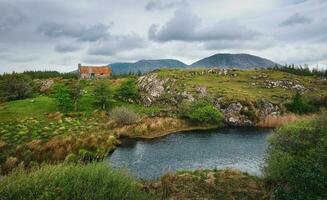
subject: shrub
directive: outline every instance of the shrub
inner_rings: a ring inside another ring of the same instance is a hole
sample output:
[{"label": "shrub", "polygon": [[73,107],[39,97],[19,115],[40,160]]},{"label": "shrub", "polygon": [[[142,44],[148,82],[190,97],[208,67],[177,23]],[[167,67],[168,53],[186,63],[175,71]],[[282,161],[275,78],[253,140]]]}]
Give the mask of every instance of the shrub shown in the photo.
[{"label": "shrub", "polygon": [[269,141],[270,142],[267,159],[267,166],[265,170],[268,179],[272,181],[275,187],[274,194],[277,199],[327,199],[327,153],[327,116],[326,113],[314,120],[304,120],[287,125],[278,129],[272,136]]},{"label": "shrub", "polygon": [[139,92],[138,87],[135,82],[135,78],[129,78],[128,80],[123,83],[122,84],[117,90],[115,96],[119,99],[126,102],[135,102],[140,96]]},{"label": "shrub", "polygon": [[285,106],[287,109],[288,110],[294,113],[297,113],[302,114],[312,112],[316,110],[315,107],[308,102],[304,100],[300,93],[296,93],[291,102],[286,103]]},{"label": "shrub", "polygon": [[32,82],[29,76],[25,76],[27,75],[12,73],[14,74],[6,74],[0,77],[0,100],[5,101],[24,99],[31,96],[32,92]]},{"label": "shrub", "polygon": [[70,89],[66,86],[62,84],[58,84],[54,87],[55,89],[54,96],[56,100],[58,108],[62,111],[64,112],[68,112],[68,111],[72,110],[73,106],[73,102],[72,93]]},{"label": "shrub", "polygon": [[124,107],[115,107],[110,113],[110,115],[118,124],[123,125],[127,125],[136,123],[139,120],[139,116],[134,112]]},{"label": "shrub", "polygon": [[32,172],[18,171],[6,177],[0,181],[0,189],[1,199],[5,200],[14,199],[18,200],[23,199],[82,199],[80,200],[104,199],[119,200],[124,199],[128,200],[149,199],[151,198],[143,192],[141,192],[137,185],[137,182],[130,177],[112,169],[105,164],[100,163],[100,164],[76,165],[70,164],[52,165],[46,165],[37,170],[33,170]]},{"label": "shrub", "polygon": [[95,102],[94,100],[95,105],[103,110],[105,110],[109,109],[112,103],[112,96],[113,94],[111,89],[106,82],[102,81],[96,85],[96,86],[94,90]]},{"label": "shrub", "polygon": [[195,123],[204,123],[215,124],[219,124],[222,122],[223,118],[222,114],[211,104],[209,102],[200,100],[202,101],[192,102],[183,102],[180,107],[179,110],[179,115],[183,118],[185,118]]}]

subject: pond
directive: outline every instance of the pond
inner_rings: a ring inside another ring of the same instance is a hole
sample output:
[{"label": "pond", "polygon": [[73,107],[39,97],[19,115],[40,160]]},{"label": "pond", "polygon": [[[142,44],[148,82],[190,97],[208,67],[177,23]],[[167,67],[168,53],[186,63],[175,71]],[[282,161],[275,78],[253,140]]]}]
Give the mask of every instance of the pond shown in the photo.
[{"label": "pond", "polygon": [[271,129],[228,128],[227,128],[223,129],[206,131],[194,131],[180,132],[156,139],[146,140],[125,140],[121,146],[119,147],[109,156],[108,161],[113,167],[127,170],[131,173],[139,178],[146,179],[154,179],[159,177],[168,172],[174,172],[178,170],[215,169],[232,168],[247,172],[253,175],[261,175],[261,169],[264,163],[264,159],[267,146],[267,136],[271,133]]}]

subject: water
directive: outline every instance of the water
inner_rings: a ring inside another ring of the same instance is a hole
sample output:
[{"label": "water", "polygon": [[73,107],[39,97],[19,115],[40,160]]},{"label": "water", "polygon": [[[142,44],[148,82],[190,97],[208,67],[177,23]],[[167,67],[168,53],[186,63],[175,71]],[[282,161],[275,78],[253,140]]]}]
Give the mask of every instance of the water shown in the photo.
[{"label": "water", "polygon": [[147,179],[152,179],[157,178],[168,172],[173,172],[177,170],[214,169],[233,168],[241,170],[253,175],[261,175],[261,169],[264,163],[264,158],[267,145],[267,137],[272,130],[266,129],[225,128],[227,129],[204,131],[191,131],[172,134],[161,138],[149,140],[128,140],[124,141],[122,146],[118,147],[108,158],[110,164],[116,168],[125,169],[140,178]]}]

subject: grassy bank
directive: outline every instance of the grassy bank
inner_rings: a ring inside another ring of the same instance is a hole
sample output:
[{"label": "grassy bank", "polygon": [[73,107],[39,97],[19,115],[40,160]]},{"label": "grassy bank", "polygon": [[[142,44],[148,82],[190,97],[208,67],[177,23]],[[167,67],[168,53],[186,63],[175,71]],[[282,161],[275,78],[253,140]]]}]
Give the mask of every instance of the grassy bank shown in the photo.
[{"label": "grassy bank", "polygon": [[47,200],[58,199],[76,199],[95,200],[104,199],[119,200],[124,199],[129,200],[135,200],[142,199],[146,200],[151,199],[151,196],[145,193],[140,190],[136,181],[129,176],[121,172],[115,171],[104,164],[75,165],[61,164],[62,165],[44,166],[37,170],[33,170],[32,172],[18,171],[0,180],[0,200],[8,200],[43,199]]},{"label": "grassy bank", "polygon": [[264,180],[238,171],[230,170],[198,170],[194,171],[181,171],[174,174],[167,174],[156,181],[148,182],[143,183],[145,188],[163,199],[177,199],[181,200],[192,199],[213,199],[228,200],[233,199],[256,200],[269,199],[269,195],[265,188]]},{"label": "grassy bank", "polygon": [[200,130],[213,129],[221,127],[220,125],[201,124],[197,125],[181,119],[169,117],[154,117],[152,118],[144,118],[136,124],[118,127],[117,126],[114,130],[118,135],[133,138],[138,138],[151,139],[160,137],[181,131],[196,130]]}]

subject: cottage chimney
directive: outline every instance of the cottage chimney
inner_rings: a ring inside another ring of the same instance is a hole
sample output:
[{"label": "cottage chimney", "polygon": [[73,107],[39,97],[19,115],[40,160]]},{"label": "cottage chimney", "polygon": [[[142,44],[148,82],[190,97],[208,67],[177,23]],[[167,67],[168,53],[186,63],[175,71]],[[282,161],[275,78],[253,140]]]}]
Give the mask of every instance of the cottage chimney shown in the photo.
[{"label": "cottage chimney", "polygon": [[78,64],[78,70],[80,73],[80,69],[82,65],[79,63]]}]

